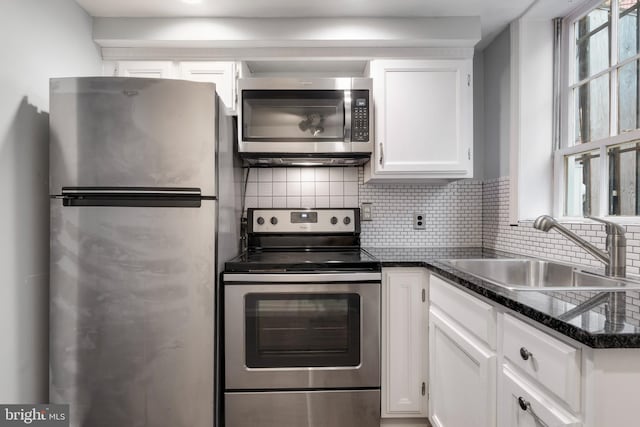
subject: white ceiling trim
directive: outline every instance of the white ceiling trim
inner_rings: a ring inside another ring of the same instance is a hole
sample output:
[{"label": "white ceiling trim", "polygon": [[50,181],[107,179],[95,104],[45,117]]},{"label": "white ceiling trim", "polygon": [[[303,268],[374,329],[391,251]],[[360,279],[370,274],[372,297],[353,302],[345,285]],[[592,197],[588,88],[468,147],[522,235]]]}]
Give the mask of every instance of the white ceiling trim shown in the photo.
[{"label": "white ceiling trim", "polygon": [[481,38],[480,17],[440,17],[436,18],[223,18],[94,18],[94,41],[103,48],[214,48],[218,49],[295,48],[367,48],[371,49],[388,48],[473,48]]},{"label": "white ceiling trim", "polygon": [[359,60],[368,60],[372,58],[399,59],[419,59],[423,58],[438,59],[455,59],[472,58],[474,54],[474,48],[384,48],[380,47],[374,48],[363,47],[355,48],[232,48],[213,48],[129,47],[105,47],[101,49],[103,59],[108,61],[125,60],[180,60],[184,61],[195,60],[247,61],[256,60],[288,60],[295,59],[331,61],[348,59]]}]

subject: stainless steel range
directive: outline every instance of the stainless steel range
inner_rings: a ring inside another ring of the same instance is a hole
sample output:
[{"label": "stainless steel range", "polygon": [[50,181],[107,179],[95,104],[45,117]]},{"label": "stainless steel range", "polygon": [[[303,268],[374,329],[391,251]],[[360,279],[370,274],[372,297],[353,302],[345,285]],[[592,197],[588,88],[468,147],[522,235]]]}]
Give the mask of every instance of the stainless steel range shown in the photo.
[{"label": "stainless steel range", "polygon": [[380,263],[359,246],[359,209],[248,209],[248,252],[225,264],[224,283],[225,401],[225,423],[227,427],[353,427],[378,427],[380,423],[380,303],[381,281]]}]

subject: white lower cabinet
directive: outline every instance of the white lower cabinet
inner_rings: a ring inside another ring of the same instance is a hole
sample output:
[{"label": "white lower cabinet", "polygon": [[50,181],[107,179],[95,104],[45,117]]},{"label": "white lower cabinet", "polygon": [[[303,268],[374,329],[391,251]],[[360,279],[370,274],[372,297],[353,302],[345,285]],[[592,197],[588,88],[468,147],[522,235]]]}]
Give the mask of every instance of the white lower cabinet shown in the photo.
[{"label": "white lower cabinet", "polygon": [[428,355],[427,348],[428,342],[427,333],[428,329],[427,294],[428,277],[425,268],[384,268],[383,272],[382,289],[382,341],[381,418],[422,418],[426,420],[427,414],[427,363]]},{"label": "white lower cabinet", "polygon": [[[638,386],[640,382],[640,348],[592,348],[578,343],[498,304],[493,303],[431,273],[427,278],[429,292],[428,347],[428,405],[431,424],[435,427],[615,427],[638,426]],[[387,390],[383,379],[383,417],[406,402],[408,414],[415,406],[410,396],[420,375],[418,365],[408,352],[417,351],[409,342],[415,335],[407,333],[410,324],[418,324],[410,319],[415,310],[410,308],[420,287],[411,292],[411,276],[394,276],[385,274],[382,283],[388,298],[383,307],[383,317],[386,309],[386,339],[383,343],[387,356],[386,363],[383,355],[383,368],[387,383],[405,384],[405,393]],[[397,374],[401,380],[388,380]],[[390,340],[397,333],[405,334]]]},{"label": "white lower cabinet", "polygon": [[495,425],[496,354],[470,334],[460,325],[443,313],[437,307],[431,306],[430,311],[429,327],[430,359],[430,419],[434,427],[489,427]]},{"label": "white lower cabinet", "polygon": [[498,427],[579,427],[583,425],[578,418],[562,408],[562,403],[541,391],[512,370],[508,366],[504,366],[502,372],[502,392],[499,400],[500,413]]}]

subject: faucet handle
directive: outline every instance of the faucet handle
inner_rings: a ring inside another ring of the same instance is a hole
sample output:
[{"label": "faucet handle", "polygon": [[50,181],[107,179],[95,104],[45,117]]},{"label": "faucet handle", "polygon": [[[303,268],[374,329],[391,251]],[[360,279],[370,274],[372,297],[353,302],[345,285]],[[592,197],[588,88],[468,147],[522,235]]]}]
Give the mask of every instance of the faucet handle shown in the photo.
[{"label": "faucet handle", "polygon": [[585,218],[593,220],[602,223],[606,225],[606,231],[608,235],[616,235],[625,236],[625,228],[618,224],[610,221],[595,217],[586,215]]}]

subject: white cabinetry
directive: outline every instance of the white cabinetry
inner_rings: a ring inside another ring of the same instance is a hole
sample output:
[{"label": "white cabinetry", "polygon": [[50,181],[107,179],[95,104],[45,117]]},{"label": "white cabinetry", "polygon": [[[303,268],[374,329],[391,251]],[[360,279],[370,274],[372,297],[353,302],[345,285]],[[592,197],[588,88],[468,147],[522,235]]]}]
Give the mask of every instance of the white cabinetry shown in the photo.
[{"label": "white cabinetry", "polygon": [[579,419],[565,410],[553,399],[505,366],[502,372],[502,394],[499,398],[501,411],[499,419],[499,427],[537,427],[541,426],[558,427],[578,427],[582,425]]},{"label": "white cabinetry", "polygon": [[237,103],[237,94],[236,85],[237,79],[236,64],[232,62],[200,61],[192,61],[188,62],[179,62],[179,69],[180,78],[187,80],[215,83],[217,92],[220,98],[225,105],[228,112],[233,112]]},{"label": "white cabinetry", "polygon": [[385,268],[383,272],[382,319],[382,376],[381,380],[382,396],[381,409],[383,418],[418,418],[427,417],[427,334],[428,330],[427,299],[427,288],[428,278],[425,268]]},{"label": "white cabinetry", "polygon": [[429,337],[430,419],[434,427],[465,427],[469,426],[486,427],[495,426],[496,410],[496,354],[490,346],[495,342],[495,313],[491,306],[465,294],[435,276],[430,276],[431,296],[430,300]]},{"label": "white cabinetry", "polygon": [[237,76],[237,67],[235,62],[205,61],[184,61],[180,62],[166,61],[116,61],[118,62],[105,64],[105,74],[118,76],[156,78],[171,78],[212,83],[216,84],[216,92],[224,104],[228,114],[234,114],[236,108],[237,94],[236,86]]},{"label": "white cabinetry", "polygon": [[429,402],[430,419],[434,427],[498,426],[503,427],[593,427],[638,425],[637,409],[638,405],[637,390],[640,379],[640,352],[639,348],[597,349],[587,347],[497,304],[489,303],[434,275],[430,275],[429,364],[430,397]]},{"label": "white cabinetry", "polygon": [[426,179],[446,179],[469,178],[473,176],[473,116],[472,59],[454,60],[375,60],[370,63],[370,74],[373,79],[375,126],[374,155],[365,168],[365,181],[412,181]]},{"label": "white cabinetry", "polygon": [[581,350],[566,344],[531,326],[507,314],[503,314],[503,354],[504,364],[514,367],[514,371],[519,372],[528,377],[568,404],[571,409],[576,412],[580,411],[581,369]]},{"label": "white cabinetry", "polygon": [[116,67],[116,75],[126,77],[158,78],[176,78],[175,74],[173,70],[173,65],[171,61],[118,61]]}]

